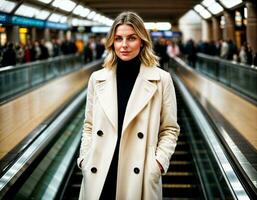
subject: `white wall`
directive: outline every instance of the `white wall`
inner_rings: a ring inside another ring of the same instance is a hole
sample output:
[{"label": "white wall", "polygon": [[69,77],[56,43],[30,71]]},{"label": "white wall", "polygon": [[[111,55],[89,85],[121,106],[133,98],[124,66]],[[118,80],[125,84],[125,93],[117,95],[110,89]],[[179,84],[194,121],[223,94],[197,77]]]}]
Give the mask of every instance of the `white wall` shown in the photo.
[{"label": "white wall", "polygon": [[179,28],[182,33],[182,40],[184,43],[190,39],[193,39],[196,43],[200,40],[202,39],[202,30],[201,19],[199,15],[194,12],[195,11],[189,10],[185,15],[180,18],[179,23]]}]

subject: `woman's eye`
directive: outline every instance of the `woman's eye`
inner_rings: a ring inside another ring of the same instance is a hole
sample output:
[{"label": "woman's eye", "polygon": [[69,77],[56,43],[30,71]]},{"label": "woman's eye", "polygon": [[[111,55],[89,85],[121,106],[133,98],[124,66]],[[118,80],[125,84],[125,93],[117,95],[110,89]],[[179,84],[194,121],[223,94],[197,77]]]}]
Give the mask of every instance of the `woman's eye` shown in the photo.
[{"label": "woman's eye", "polygon": [[135,41],[136,39],[136,37],[131,37],[127,39],[129,39],[129,41]]},{"label": "woman's eye", "polygon": [[114,41],[122,41],[122,38],[118,37],[114,39],[116,40]]}]

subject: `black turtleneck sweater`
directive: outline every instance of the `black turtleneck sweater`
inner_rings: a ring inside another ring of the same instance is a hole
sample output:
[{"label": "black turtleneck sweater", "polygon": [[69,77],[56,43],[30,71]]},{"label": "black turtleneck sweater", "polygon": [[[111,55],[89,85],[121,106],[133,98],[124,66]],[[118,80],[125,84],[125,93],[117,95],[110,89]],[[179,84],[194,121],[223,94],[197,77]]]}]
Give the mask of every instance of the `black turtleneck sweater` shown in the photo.
[{"label": "black turtleneck sweater", "polygon": [[117,60],[117,70],[116,74],[117,82],[117,92],[118,112],[118,134],[121,134],[123,121],[124,119],[127,103],[133,88],[134,84],[139,72],[140,68],[140,63],[141,63],[139,58],[138,56],[133,59],[129,61],[123,61],[120,59]]},{"label": "black turtleneck sweater", "polygon": [[114,154],[105,182],[101,195],[100,199],[103,200],[103,199],[114,200],[116,195],[117,175],[118,166],[119,148],[121,136],[122,127],[126,109],[129,98],[140,69],[140,65],[141,63],[139,58],[138,56],[128,61],[124,61],[118,58],[117,61],[116,77],[117,81],[117,91],[118,113],[118,137]]}]

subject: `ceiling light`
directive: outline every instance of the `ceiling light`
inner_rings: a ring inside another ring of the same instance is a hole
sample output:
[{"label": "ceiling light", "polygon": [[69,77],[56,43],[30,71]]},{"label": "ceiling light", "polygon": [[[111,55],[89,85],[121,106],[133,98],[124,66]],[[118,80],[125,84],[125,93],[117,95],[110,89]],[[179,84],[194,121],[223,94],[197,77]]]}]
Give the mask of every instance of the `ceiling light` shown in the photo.
[{"label": "ceiling light", "polygon": [[[211,3],[211,0],[208,1],[208,6],[206,6],[209,11],[213,14],[217,14],[223,11],[224,10],[223,8],[220,4],[213,0]],[[202,3],[203,5],[207,5],[203,3],[205,2],[204,1]]]},{"label": "ceiling light", "polygon": [[199,15],[205,19],[212,17],[211,16],[210,12],[205,9],[202,5],[199,4],[195,6],[194,9]]},{"label": "ceiling light", "polygon": [[83,11],[84,7],[83,9],[83,6],[79,5],[77,6],[76,7],[72,12],[77,15],[80,15]]},{"label": "ceiling light", "polygon": [[63,15],[55,14],[57,13],[52,13],[49,18],[48,20],[54,22],[59,22],[62,16]]},{"label": "ceiling light", "polygon": [[65,16],[61,16],[60,21],[62,23],[67,23],[67,19],[69,19]]},{"label": "ceiling light", "polygon": [[16,15],[19,15],[29,17],[33,17],[38,14],[39,10],[39,9],[36,8],[25,4],[22,4],[15,12]]},{"label": "ceiling light", "polygon": [[90,9],[84,7],[80,5],[78,5],[72,12],[77,15],[79,15],[83,17],[85,17],[90,13]]},{"label": "ceiling light", "polygon": [[50,12],[45,10],[40,10],[37,14],[36,12],[35,18],[45,20],[50,14]]},{"label": "ceiling light", "polygon": [[164,30],[162,31],[166,30],[170,30],[171,28],[171,24],[168,22],[157,22],[156,25],[157,30]]},{"label": "ceiling light", "polygon": [[211,6],[214,2],[215,4],[215,0],[206,0],[202,1],[202,4],[207,7]]},{"label": "ceiling light", "polygon": [[244,18],[247,18],[247,7],[244,7]]},{"label": "ceiling light", "polygon": [[244,1],[241,0],[220,0],[221,3],[227,8],[231,8],[238,5]]},{"label": "ceiling light", "polygon": [[152,30],[156,29],[156,23],[152,22],[145,22],[144,24],[146,29],[151,30]]},{"label": "ceiling light", "polygon": [[72,11],[73,9],[76,5],[76,3],[70,0],[53,0],[55,1],[51,4],[55,7],[57,7],[68,12]]},{"label": "ceiling light", "polygon": [[96,12],[95,11],[91,11],[88,15],[87,18],[91,20],[92,19],[93,19],[96,14]]},{"label": "ceiling light", "polygon": [[37,0],[39,1],[46,4],[50,3],[52,0]]},{"label": "ceiling light", "polygon": [[0,3],[0,11],[6,12],[9,13],[12,11],[17,4],[17,3],[12,2],[5,0],[1,0]]},{"label": "ceiling light", "polygon": [[96,14],[93,18],[93,21],[98,21],[99,17],[100,19],[100,14]]}]

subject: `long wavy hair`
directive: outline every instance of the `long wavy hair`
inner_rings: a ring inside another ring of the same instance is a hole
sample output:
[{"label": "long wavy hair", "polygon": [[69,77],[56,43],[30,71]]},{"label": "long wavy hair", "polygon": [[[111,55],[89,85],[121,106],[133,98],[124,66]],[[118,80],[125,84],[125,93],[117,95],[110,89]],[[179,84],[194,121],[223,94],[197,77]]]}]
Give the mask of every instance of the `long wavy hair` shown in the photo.
[{"label": "long wavy hair", "polygon": [[107,55],[104,61],[103,67],[111,68],[116,65],[117,60],[117,56],[114,50],[114,38],[117,27],[124,24],[131,26],[139,37],[140,37],[142,42],[142,46],[139,54],[140,62],[146,66],[155,66],[159,65],[159,59],[154,53],[152,46],[152,42],[149,34],[144,25],[144,22],[141,17],[136,14],[136,13],[128,11],[126,11],[118,15],[113,24],[107,36],[105,46],[107,51]]}]

